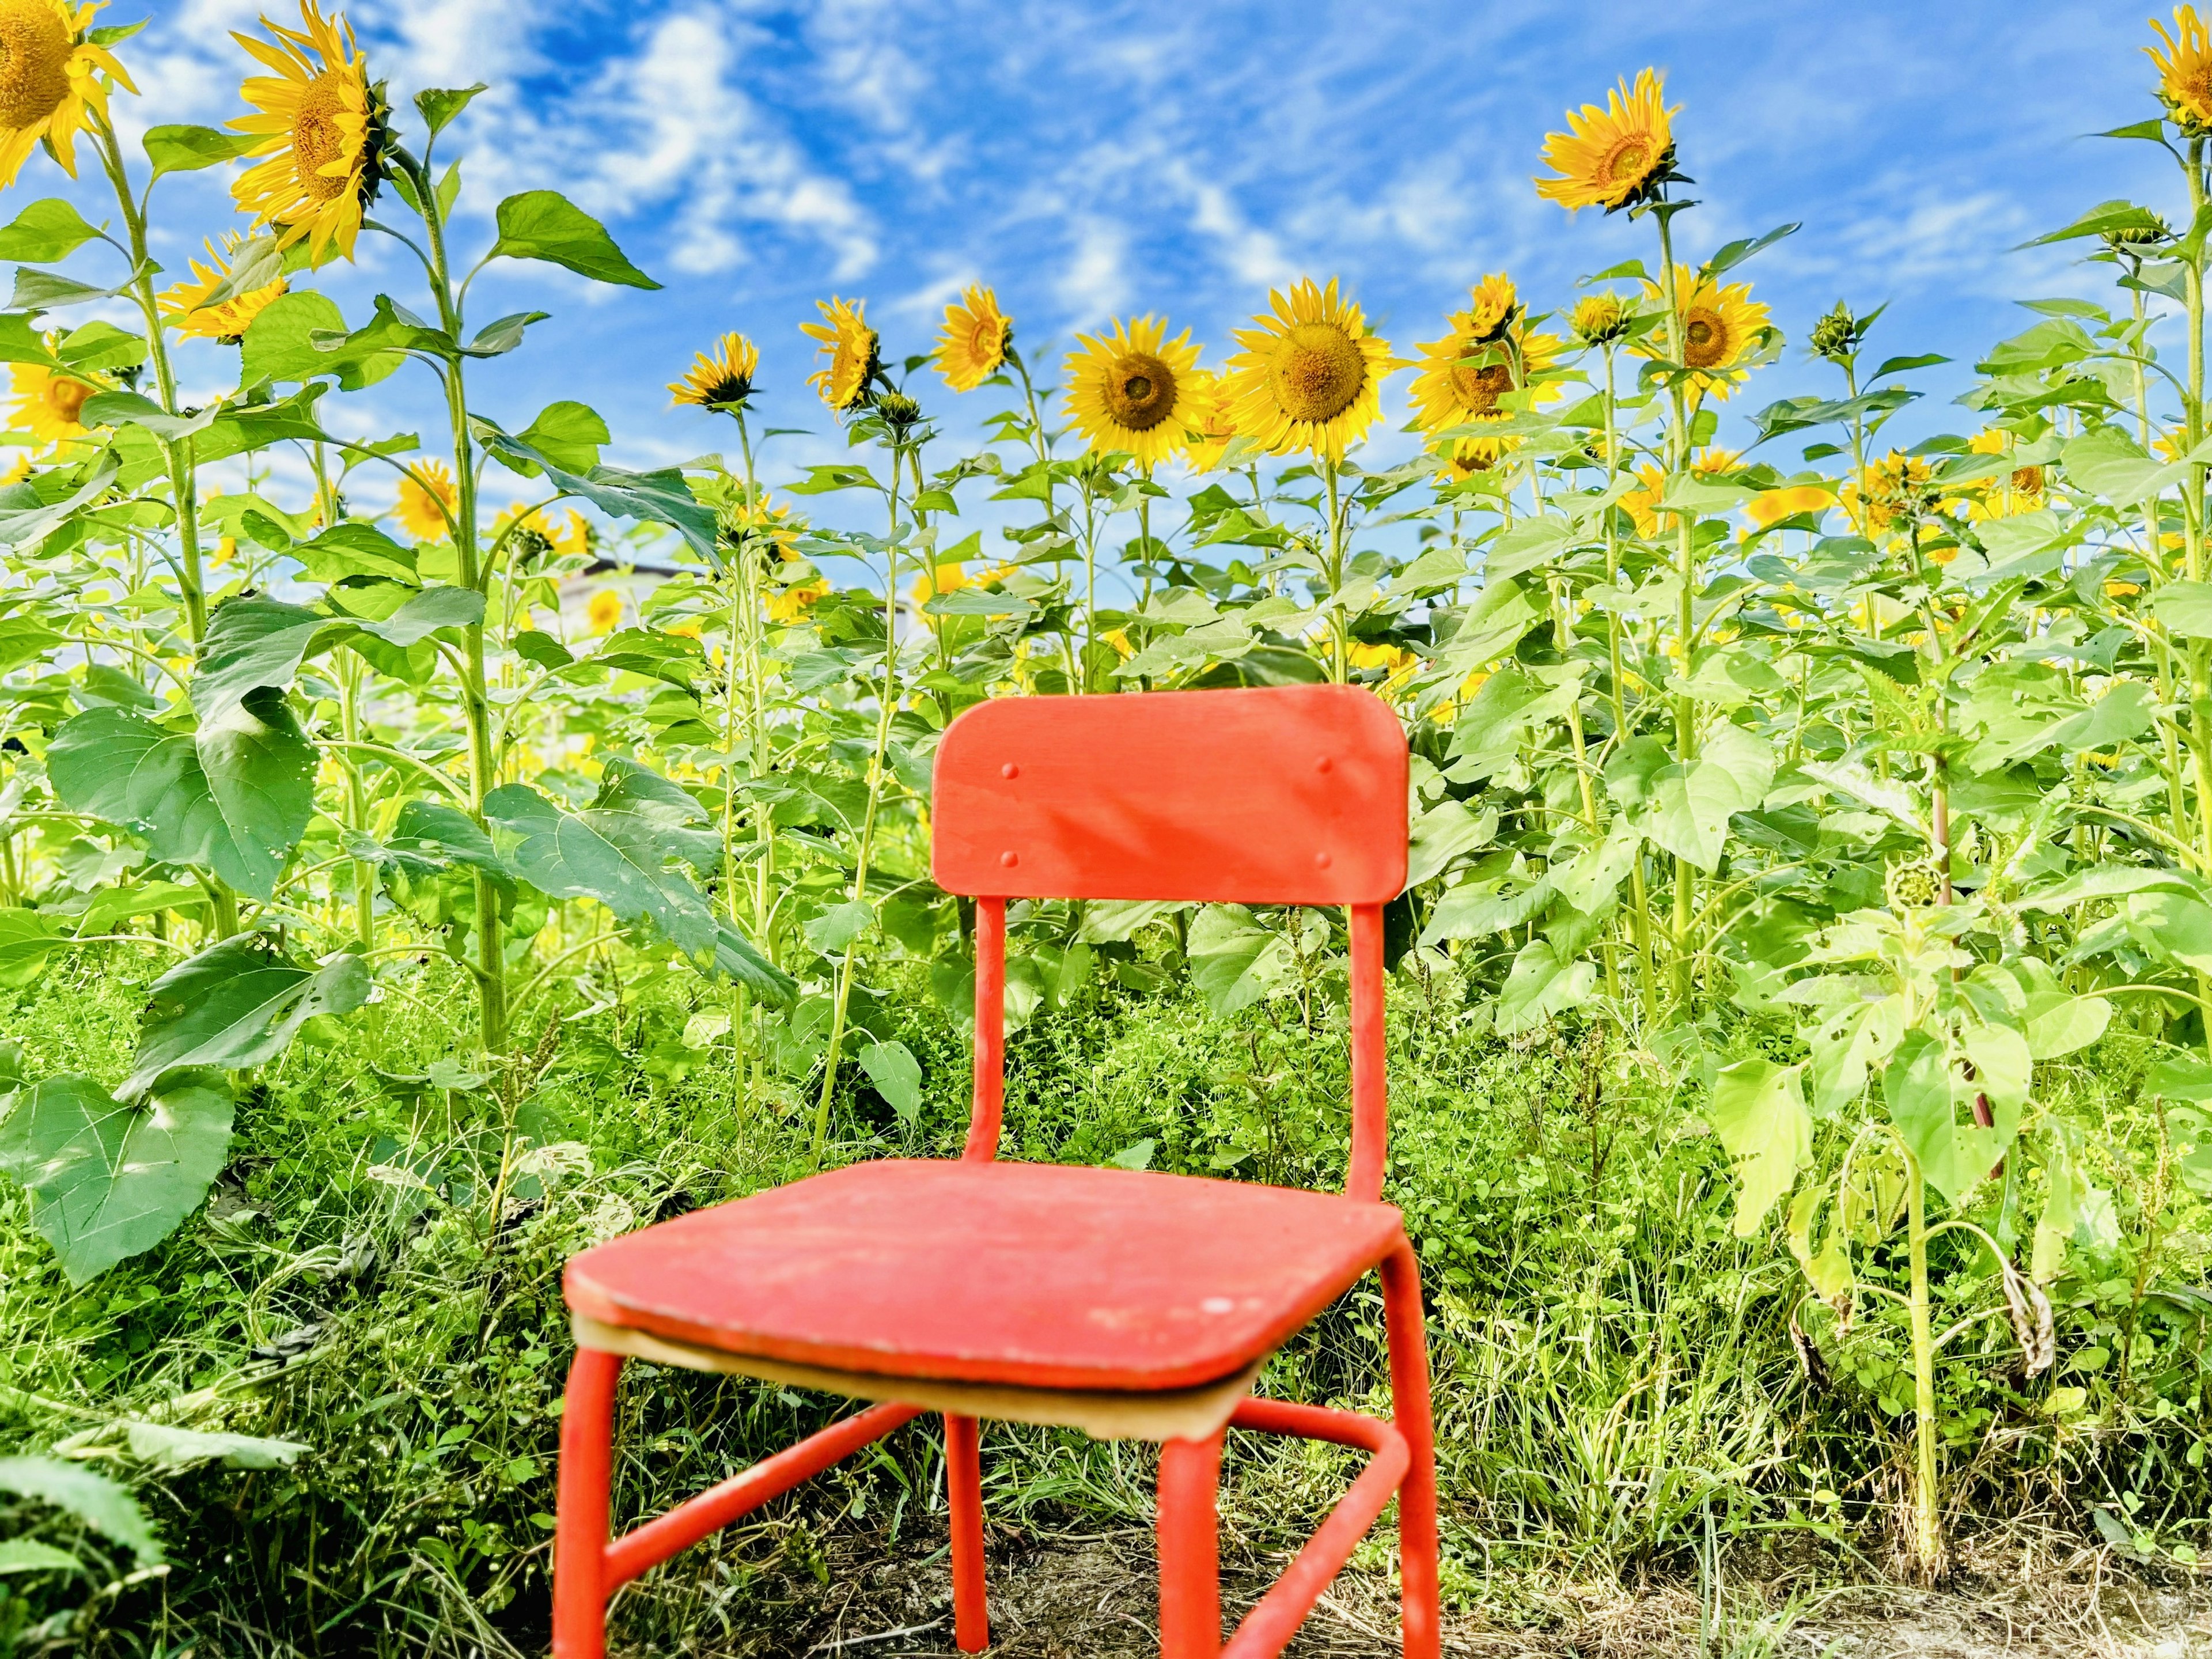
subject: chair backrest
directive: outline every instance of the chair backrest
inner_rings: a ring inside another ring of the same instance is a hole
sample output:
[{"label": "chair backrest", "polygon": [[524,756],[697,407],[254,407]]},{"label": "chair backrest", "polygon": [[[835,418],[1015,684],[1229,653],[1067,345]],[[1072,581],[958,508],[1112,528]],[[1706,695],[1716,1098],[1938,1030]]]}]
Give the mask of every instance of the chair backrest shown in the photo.
[{"label": "chair backrest", "polygon": [[941,888],[976,897],[975,1101],[965,1157],[987,1160],[996,1153],[1002,1095],[1005,903],[1015,896],[1349,906],[1353,1136],[1347,1194],[1367,1200],[1380,1197],[1384,1147],[1382,908],[1403,889],[1407,868],[1407,745],[1395,714],[1370,691],[1337,684],[1249,690],[1004,699],[969,709],[945,733],[934,766],[933,873]]}]

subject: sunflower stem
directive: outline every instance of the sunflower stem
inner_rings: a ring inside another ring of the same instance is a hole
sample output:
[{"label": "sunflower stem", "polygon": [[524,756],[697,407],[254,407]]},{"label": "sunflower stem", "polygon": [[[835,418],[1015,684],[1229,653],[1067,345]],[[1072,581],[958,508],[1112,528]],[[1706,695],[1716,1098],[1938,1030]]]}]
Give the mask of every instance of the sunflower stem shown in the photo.
[{"label": "sunflower stem", "polygon": [[1343,544],[1338,464],[1333,458],[1325,460],[1327,489],[1328,545],[1327,578],[1331,605],[1332,678],[1338,684],[1348,682],[1348,629],[1340,601],[1342,585]]},{"label": "sunflower stem", "polygon": [[[1687,204],[1662,204],[1655,211],[1661,251],[1662,303],[1667,320],[1668,356],[1674,372],[1668,380],[1672,420],[1668,430],[1668,473],[1671,478],[1688,470],[1691,434],[1689,400],[1679,371],[1684,361],[1685,347],[1671,239],[1671,215]],[[1673,994],[1677,1006],[1686,1010],[1691,999],[1693,958],[1690,936],[1694,924],[1696,869],[1686,857],[1676,855],[1673,915]],[[1677,578],[1680,586],[1677,618],[1679,670],[1686,684],[1692,674],[1696,568],[1692,514],[1677,511]],[[1675,697],[1676,763],[1687,768],[1695,759],[1697,738],[1694,696],[1686,690]]]}]

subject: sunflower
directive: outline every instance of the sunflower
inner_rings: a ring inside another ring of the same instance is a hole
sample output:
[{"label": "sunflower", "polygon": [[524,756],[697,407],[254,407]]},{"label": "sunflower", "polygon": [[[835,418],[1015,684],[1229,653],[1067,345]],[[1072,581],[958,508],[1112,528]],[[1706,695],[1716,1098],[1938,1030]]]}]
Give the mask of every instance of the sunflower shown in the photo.
[{"label": "sunflower", "polygon": [[2212,132],[2212,39],[2192,6],[2182,5],[2174,11],[2177,34],[2172,34],[2155,19],[2150,23],[2166,49],[2163,53],[2155,47],[2143,48],[2161,71],[2158,95],[2176,125],[2191,137]]},{"label": "sunflower", "polygon": [[[1747,376],[1747,371],[1732,367],[1755,346],[1768,321],[1769,307],[1751,300],[1748,283],[1723,288],[1711,277],[1698,276],[1684,265],[1675,265],[1675,281],[1681,364],[1695,372],[1687,383],[1692,398],[1710,392],[1724,400]],[[1674,346],[1665,332],[1655,330],[1630,348],[1643,356],[1664,359]],[[1647,298],[1661,298],[1659,284],[1646,278]]]},{"label": "sunflower", "polygon": [[1235,334],[1243,350],[1231,359],[1228,389],[1236,428],[1275,455],[1304,450],[1337,462],[1380,416],[1380,381],[1402,362],[1392,357],[1389,343],[1367,330],[1359,305],[1340,297],[1335,278],[1324,289],[1304,278],[1287,292],[1271,292],[1272,313],[1255,317],[1256,328]]},{"label": "sunflower", "polygon": [[204,267],[197,260],[188,261],[193,279],[178,283],[158,296],[159,313],[176,325],[180,338],[210,338],[226,344],[239,344],[256,315],[288,290],[288,281],[280,276],[276,281],[211,304],[209,297],[231,277],[230,259],[238,255],[242,240],[234,233],[226,236],[224,249],[219,253],[211,240],[204,243],[213,267]]},{"label": "sunflower", "polygon": [[233,39],[276,75],[246,78],[240,94],[257,112],[228,124],[260,139],[246,154],[264,159],[234,180],[233,192],[237,209],[253,216],[256,228],[277,225],[280,247],[308,238],[313,262],[321,264],[329,248],[350,259],[367,206],[374,200],[383,180],[386,109],[380,86],[372,87],[350,27],[340,15],[325,19],[313,0],[301,0],[301,29],[296,32],[262,18],[276,45],[234,32]]},{"label": "sunflower", "polygon": [[830,592],[827,580],[817,576],[811,580],[784,587],[770,596],[767,605],[771,620],[782,623],[795,621]]},{"label": "sunflower", "polygon": [[1193,400],[1197,412],[1186,439],[1184,459],[1194,471],[1202,473],[1220,470],[1237,434],[1230,412],[1226,384],[1218,374],[1200,369],[1188,377]]},{"label": "sunflower", "polygon": [[509,542],[511,556],[518,565],[544,557],[587,554],[591,548],[591,527],[580,514],[571,508],[557,524],[543,507],[532,507],[517,501],[495,520],[492,532],[495,544],[504,538]]},{"label": "sunflower", "polygon": [[[2040,465],[2015,465],[2009,473],[1966,487],[1960,496],[1944,502],[1944,511],[1980,520],[2005,518],[2037,510],[2045,506],[2045,475]],[[2001,427],[1984,429],[1969,441],[1969,453],[2001,457],[2010,453],[2014,441],[2013,434]],[[2160,451],[2173,459],[2179,446],[2161,441]]]},{"label": "sunflower", "polygon": [[1588,344],[1604,344],[1617,340],[1626,333],[1630,320],[1620,295],[1607,291],[1589,294],[1577,302],[1571,317],[1571,326],[1577,337]]},{"label": "sunflower", "polygon": [[1200,425],[1205,412],[1199,401],[1198,349],[1189,344],[1189,330],[1169,341],[1164,319],[1148,315],[1126,324],[1118,320],[1102,337],[1077,336],[1083,349],[1070,354],[1066,362],[1067,412],[1093,453],[1125,451],[1146,471],[1184,447],[1188,432]]},{"label": "sunflower", "polygon": [[1387,697],[1400,692],[1421,665],[1422,659],[1415,653],[1397,646],[1353,641],[1348,647],[1346,661],[1354,669],[1379,671],[1378,693]]},{"label": "sunflower", "polygon": [[1835,488],[1825,483],[1807,483],[1782,486],[1762,492],[1746,505],[1746,513],[1758,528],[1765,529],[1783,520],[1801,514],[1822,512],[1838,503]]},{"label": "sunflower", "polygon": [[[1432,434],[1472,423],[1503,422],[1516,411],[1498,406],[1506,394],[1524,389],[1555,357],[1563,342],[1549,333],[1528,331],[1516,314],[1510,282],[1502,276],[1489,279],[1474,292],[1474,307],[1450,317],[1451,332],[1442,339],[1419,346],[1422,354],[1413,390],[1416,426]],[[1449,459],[1492,461],[1513,445],[1513,439],[1462,437],[1449,442]],[[1484,325],[1498,311],[1485,307],[1485,288],[1502,283],[1506,295],[1504,313],[1514,318],[1510,326]],[[1534,400],[1540,404],[1559,396],[1557,386],[1538,386]]]},{"label": "sunflower", "polygon": [[19,451],[15,459],[0,475],[0,487],[15,484],[28,478],[32,475],[33,466],[30,454],[26,451]]},{"label": "sunflower", "polygon": [[[1635,476],[1642,487],[1625,495],[1619,504],[1630,514],[1638,536],[1650,539],[1658,532],[1660,503],[1665,491],[1668,476],[1657,465],[1646,463],[1637,467]],[[1741,464],[1739,452],[1710,447],[1692,459],[1691,474],[1707,477],[1723,475],[1735,470]]]},{"label": "sunflower", "polygon": [[1923,459],[1894,451],[1868,465],[1857,477],[1845,482],[1839,494],[1840,505],[1861,533],[1869,535],[1888,530],[1899,517],[1917,517],[1932,509],[1936,503],[1931,465]]},{"label": "sunflower", "polygon": [[830,408],[842,413],[854,409],[864,402],[872,382],[880,371],[879,336],[864,322],[865,300],[848,304],[835,295],[829,301],[817,301],[823,323],[799,325],[801,332],[820,343],[819,353],[830,359],[825,366],[807,380]]},{"label": "sunflower", "polygon": [[586,608],[587,625],[595,635],[612,632],[621,622],[625,606],[624,597],[619,589],[605,586],[592,593]]},{"label": "sunflower", "polygon": [[395,512],[401,526],[420,542],[442,542],[451,538],[449,515],[457,507],[457,494],[452,473],[443,463],[432,460],[415,464],[402,475]]},{"label": "sunflower", "polygon": [[1474,339],[1487,341],[1498,336],[1520,307],[1516,288],[1509,275],[1502,272],[1486,276],[1470,289],[1471,307],[1464,315]]},{"label": "sunflower", "polygon": [[1013,332],[1013,322],[1000,311],[994,290],[980,284],[971,284],[963,290],[962,301],[945,307],[943,331],[934,356],[939,371],[951,390],[960,393],[972,390],[997,372],[1005,361]]},{"label": "sunflower", "polygon": [[88,125],[88,111],[105,118],[108,88],[101,76],[134,94],[137,90],[119,63],[102,46],[88,40],[91,19],[106,0],[71,6],[67,0],[0,0],[0,189],[13,185],[33,149],[44,140],[64,170],[75,178],[74,140],[78,131]]},{"label": "sunflower", "polygon": [[783,561],[796,558],[796,539],[805,520],[793,520],[789,506],[774,501],[763,494],[756,497],[738,499],[722,507],[718,518],[722,539],[733,550],[741,548],[747,540],[758,538],[775,547]]},{"label": "sunflower", "polygon": [[1602,204],[1608,213],[1655,198],[1661,186],[1674,176],[1674,153],[1670,128],[1671,110],[1664,106],[1662,84],[1655,70],[1647,68],[1639,74],[1632,89],[1625,79],[1607,96],[1607,108],[1589,105],[1565,115],[1570,132],[1547,135],[1542,160],[1560,176],[1534,179],[1539,194],[1572,210]]},{"label": "sunflower", "polygon": [[10,385],[14,400],[9,422],[15,429],[28,432],[40,445],[49,445],[82,435],[86,429],[80,416],[84,404],[94,395],[113,388],[95,377],[75,375],[35,364],[18,363],[10,366]]},{"label": "sunflower", "polygon": [[757,348],[743,334],[732,331],[720,336],[711,353],[696,353],[694,364],[681,381],[668,384],[675,404],[700,407],[710,410],[733,410],[744,408],[752,393],[758,358]]}]

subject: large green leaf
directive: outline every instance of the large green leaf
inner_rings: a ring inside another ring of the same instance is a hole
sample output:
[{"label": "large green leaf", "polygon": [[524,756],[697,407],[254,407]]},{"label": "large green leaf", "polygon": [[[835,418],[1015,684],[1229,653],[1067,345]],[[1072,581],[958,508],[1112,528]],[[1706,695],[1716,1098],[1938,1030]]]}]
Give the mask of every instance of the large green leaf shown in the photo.
[{"label": "large green leaf", "polygon": [[313,751],[287,714],[270,710],[284,725],[267,728],[253,711],[241,709],[240,726],[211,735],[225,778],[219,798],[193,737],[166,729],[128,710],[103,707],[73,716],[58,727],[46,756],[50,779],[65,805],[141,833],[155,860],[210,870],[225,883],[258,899],[270,896],[281,866],[311,818]]},{"label": "large green leaf", "polygon": [[227,132],[200,125],[166,125],[147,130],[142,142],[156,178],[168,173],[203,170],[242,155],[263,141],[259,135]]},{"label": "large green leaf", "polygon": [[321,376],[335,376],[342,390],[358,390],[390,374],[404,361],[403,354],[369,344],[329,349],[318,343],[318,337],[345,337],[344,318],[335,302],[319,293],[304,289],[281,295],[255,315],[241,341],[241,385],[249,387],[269,382],[306,382]]},{"label": "large green leaf", "polygon": [[1214,1012],[1225,1015],[1259,1001],[1289,978],[1294,969],[1287,939],[1259,925],[1242,905],[1208,905],[1198,911],[1188,931],[1188,957],[1193,981]]},{"label": "large green leaf", "polygon": [[234,714],[249,694],[265,688],[289,690],[318,635],[331,625],[331,617],[258,594],[233,599],[217,607],[210,618],[191,688],[191,700],[203,724],[223,720]]},{"label": "large green leaf", "polygon": [[158,1565],[164,1558],[156,1532],[130,1492],[120,1484],[79,1463],[40,1456],[0,1456],[0,1491],[44,1502],[72,1515],[114,1541],[130,1548],[140,1565]]},{"label": "large green leaf", "polygon": [[1632,814],[1632,822],[1657,845],[1709,872],[1717,869],[1726,844],[1729,822],[1735,813],[1759,806],[1773,775],[1774,757],[1765,740],[1736,725],[1723,723],[1715,728],[1697,759],[1687,764],[1671,763],[1653,773],[1641,811]]},{"label": "large green leaf", "polygon": [[499,235],[489,256],[544,260],[599,282],[653,290],[661,285],[633,265],[602,225],[553,190],[537,190],[505,198],[496,210]]},{"label": "large green leaf", "polygon": [[1800,1170],[1811,1161],[1812,1121],[1802,1092],[1802,1065],[1781,1066],[1762,1058],[1751,1058],[1723,1068],[1715,1080],[1709,1114],[1714,1130],[1735,1163],[1740,1185],[1733,1230],[1740,1238],[1754,1235],[1775,1201],[1790,1191]]},{"label": "large green leaf", "polygon": [[2190,893],[2160,890],[2132,893],[2127,899],[2124,914],[2127,927],[2136,939],[2159,956],[2200,973],[2212,973],[2212,905]]},{"label": "large green leaf", "polygon": [[[606,783],[593,806],[574,813],[564,811],[530,786],[513,783],[491,792],[483,806],[503,857],[512,873],[554,897],[595,899],[623,921],[643,921],[689,957],[775,1000],[787,1000],[796,988],[720,918],[684,866],[715,868],[721,854],[719,836],[682,822],[683,811],[663,792],[673,787],[636,767],[611,765]],[[685,795],[684,806],[703,819],[703,812]]]},{"label": "large green leaf", "polygon": [[0,908],[0,988],[20,988],[33,982],[43,969],[47,957],[65,940],[65,937],[49,918],[36,911],[21,908]]},{"label": "large green leaf", "polygon": [[46,198],[28,204],[5,228],[0,228],[0,260],[39,264],[61,260],[100,234],[69,202],[59,198]]},{"label": "large green leaf", "polygon": [[471,417],[471,428],[487,452],[517,471],[531,477],[541,472],[565,493],[586,500],[611,515],[665,524],[676,530],[692,547],[720,568],[715,513],[693,495],[680,471],[673,468],[639,473],[602,465],[574,472],[557,465],[548,454],[480,417]]},{"label": "large green leaf", "polygon": [[49,1078],[22,1094],[0,1128],[0,1169],[30,1192],[32,1224],[54,1249],[70,1282],[80,1285],[115,1263],[159,1244],[198,1206],[224,1163],[232,1131],[233,1100],[216,1074],[185,1071],[139,1104],[124,1104],[93,1079],[69,1074]]},{"label": "large green leaf", "polygon": [[[1906,1032],[1882,1075],[1883,1095],[1892,1118],[1918,1161],[1928,1182],[1954,1205],[1989,1174],[2008,1147],[2017,1130],[2033,1066],[2027,1042],[2020,1034],[2001,1026],[1971,1029],[1957,1044],[1923,1029]],[[1977,1096],[1988,1099],[1994,1127],[1983,1127],[1973,1121]]]},{"label": "large green leaf", "polygon": [[132,1070],[118,1091],[126,1097],[157,1085],[168,1073],[181,1067],[243,1068],[264,1063],[281,1054],[306,1020],[323,1013],[343,1014],[362,1005],[371,988],[370,970],[360,956],[342,951],[311,969],[283,956],[264,934],[245,934],[218,942],[168,970],[153,983]]},{"label": "large green leaf", "polygon": [[1540,939],[1527,944],[1516,954],[1497,1005],[1496,1026],[1502,1036],[1532,1029],[1587,1000],[1595,985],[1596,968],[1592,962],[1562,957],[1550,939]]}]

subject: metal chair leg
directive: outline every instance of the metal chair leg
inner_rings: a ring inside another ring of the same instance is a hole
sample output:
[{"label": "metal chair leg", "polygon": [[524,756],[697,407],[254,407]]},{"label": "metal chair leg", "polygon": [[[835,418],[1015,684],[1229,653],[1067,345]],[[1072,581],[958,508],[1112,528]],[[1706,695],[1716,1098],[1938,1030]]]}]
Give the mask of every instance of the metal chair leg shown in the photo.
[{"label": "metal chair leg", "polygon": [[1407,1659],[1437,1659],[1440,1653],[1439,1556],[1434,1444],[1425,1330],[1418,1263],[1410,1244],[1401,1243],[1382,1266],[1389,1348],[1395,1424],[1407,1448],[1410,1463],[1400,1489],[1399,1500],[1403,1651]]},{"label": "metal chair leg", "polygon": [[989,1645],[989,1635],[980,1473],[980,1428],[976,1418],[945,1414],[947,1499],[951,1522],[950,1553],[954,1600],[956,1646],[963,1653],[981,1653]]},{"label": "metal chair leg", "polygon": [[556,1659],[604,1659],[606,1560],[609,1528],[613,1404],[623,1356],[590,1349],[579,1349],[569,1371],[562,1425],[556,1537],[554,1541],[552,1652]]},{"label": "metal chair leg", "polygon": [[1172,1440],[1162,1445],[1157,1500],[1160,1583],[1159,1614],[1162,1659],[1215,1659],[1222,1647],[1216,1499],[1224,1430],[1203,1441]]}]

